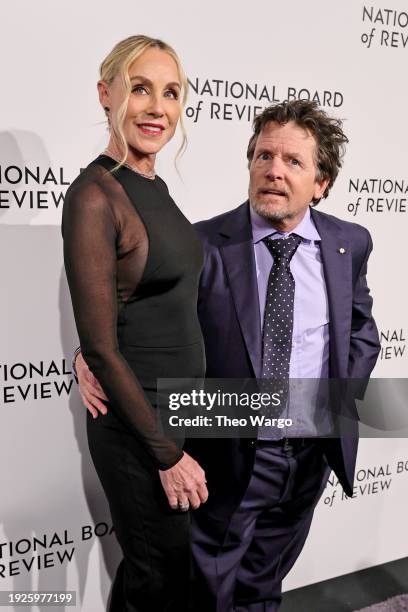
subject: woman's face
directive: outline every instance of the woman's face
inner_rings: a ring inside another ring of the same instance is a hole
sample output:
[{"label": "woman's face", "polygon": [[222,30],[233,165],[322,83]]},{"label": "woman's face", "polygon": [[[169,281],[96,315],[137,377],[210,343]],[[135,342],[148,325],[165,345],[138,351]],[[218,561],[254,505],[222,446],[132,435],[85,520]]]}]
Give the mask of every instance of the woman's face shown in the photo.
[{"label": "woman's face", "polygon": [[[123,126],[123,131],[129,147],[129,152],[139,158],[155,154],[173,137],[181,111],[180,95],[181,91],[181,83],[177,65],[174,59],[167,53],[157,48],[147,49],[129,68],[129,75],[131,82],[131,92],[129,98]],[[116,121],[117,112],[124,98],[125,92],[121,77],[117,75],[109,87],[101,80],[98,84],[101,104],[109,109],[112,133],[117,129]]]}]

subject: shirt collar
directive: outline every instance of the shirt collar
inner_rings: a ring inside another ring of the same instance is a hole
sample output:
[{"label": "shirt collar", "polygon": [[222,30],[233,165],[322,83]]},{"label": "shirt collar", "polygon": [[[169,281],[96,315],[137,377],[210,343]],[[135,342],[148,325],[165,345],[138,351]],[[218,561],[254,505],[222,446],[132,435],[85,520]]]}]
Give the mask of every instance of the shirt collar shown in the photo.
[{"label": "shirt collar", "polygon": [[250,207],[250,216],[252,229],[253,243],[255,244],[261,241],[268,236],[278,235],[282,237],[295,233],[301,237],[303,241],[311,242],[312,241],[320,241],[321,238],[311,217],[310,211],[310,207],[308,207],[303,218],[295,228],[289,232],[282,232],[273,228],[269,221],[255,212],[251,205]]}]

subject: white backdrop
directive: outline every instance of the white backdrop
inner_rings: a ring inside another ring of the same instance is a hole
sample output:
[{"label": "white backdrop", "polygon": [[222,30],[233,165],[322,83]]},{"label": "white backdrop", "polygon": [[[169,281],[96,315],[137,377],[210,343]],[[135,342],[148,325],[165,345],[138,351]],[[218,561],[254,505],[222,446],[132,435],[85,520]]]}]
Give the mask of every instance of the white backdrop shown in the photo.
[{"label": "white backdrop", "polygon": [[[77,341],[63,268],[60,226],[62,202],[68,183],[105,147],[107,134],[96,92],[99,63],[117,41],[131,34],[144,33],[169,41],[180,54],[192,85],[186,112],[189,146],[176,173],[173,159],[179,142],[172,143],[159,157],[158,170],[191,222],[231,209],[246,199],[248,178],[245,155],[253,114],[273,101],[296,97],[316,97],[329,112],[344,119],[350,141],[344,167],[328,200],[318,206],[323,210],[367,226],[376,245],[370,261],[369,281],[375,301],[374,313],[382,334],[382,354],[375,371],[376,377],[407,377],[407,290],[400,277],[404,274],[408,185],[406,145],[408,130],[405,113],[408,86],[405,78],[408,53],[408,18],[406,4],[393,0],[384,8],[381,2],[330,2],[318,0],[280,5],[263,0],[251,5],[209,0],[204,4],[158,0],[150,5],[133,0],[73,2],[68,0],[27,2],[2,3],[0,48],[2,87],[0,123],[0,259],[3,292],[0,304],[1,353],[0,362],[1,406],[0,451],[0,590],[64,589],[77,591],[78,611],[102,611],[119,556],[107,507],[89,458],[84,431],[84,415],[70,371],[70,358]],[[344,500],[339,486],[331,480],[318,507],[311,534],[301,557],[285,582],[286,590],[408,555],[408,542],[400,536],[407,517],[408,445],[402,438],[361,441],[355,499]]]}]

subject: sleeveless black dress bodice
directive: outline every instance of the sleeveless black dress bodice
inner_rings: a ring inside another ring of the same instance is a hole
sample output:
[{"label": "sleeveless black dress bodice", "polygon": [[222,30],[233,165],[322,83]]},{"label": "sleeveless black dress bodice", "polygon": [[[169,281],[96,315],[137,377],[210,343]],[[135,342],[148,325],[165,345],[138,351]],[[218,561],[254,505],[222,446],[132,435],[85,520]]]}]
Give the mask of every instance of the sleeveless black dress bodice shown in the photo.
[{"label": "sleeveless black dress bodice", "polygon": [[158,176],[153,180],[144,177],[125,167],[114,170],[116,162],[103,154],[89,165],[72,184],[66,194],[62,223],[65,265],[82,352],[87,363],[108,396],[113,413],[139,437],[159,468],[164,469],[173,465],[183,456],[178,446],[159,432],[155,410],[152,406],[159,378],[192,378],[205,376],[204,346],[197,314],[198,282],[203,263],[203,254],[201,244],[193,228],[172,200],[164,183]]}]

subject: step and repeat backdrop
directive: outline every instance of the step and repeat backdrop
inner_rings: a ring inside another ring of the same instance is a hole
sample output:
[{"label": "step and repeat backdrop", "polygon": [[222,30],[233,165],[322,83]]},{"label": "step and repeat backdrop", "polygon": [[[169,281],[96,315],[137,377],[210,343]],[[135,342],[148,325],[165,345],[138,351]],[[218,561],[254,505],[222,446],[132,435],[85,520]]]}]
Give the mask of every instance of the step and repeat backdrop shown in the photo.
[{"label": "step and repeat backdrop", "polygon": [[[1,267],[0,350],[0,590],[76,590],[77,610],[103,611],[119,556],[107,505],[90,461],[85,434],[85,415],[71,371],[71,356],[77,340],[63,265],[60,223],[65,192],[78,173],[106,146],[108,134],[96,90],[99,63],[118,40],[140,32],[167,40],[180,54],[191,84],[185,115],[189,146],[176,171],[174,159],[181,135],[160,154],[157,169],[190,221],[204,219],[234,207],[247,198],[248,176],[245,153],[254,115],[273,102],[297,98],[314,99],[330,113],[343,119],[350,140],[343,168],[330,197],[318,207],[345,219],[368,227],[375,243],[369,269],[369,282],[375,302],[374,312],[381,334],[382,349],[374,376],[391,380],[408,376],[406,261],[408,194],[406,106],[407,102],[408,8],[405,2],[324,2],[273,3],[261,0],[253,4],[210,0],[201,4],[159,0],[151,5],[134,0],[73,2],[69,0],[2,3],[0,49],[2,85],[0,124],[0,263]],[[332,476],[318,507],[309,540],[298,562],[284,584],[287,590],[406,556],[408,552],[405,524],[408,499],[408,445],[403,433],[392,422],[383,436],[361,440],[353,499],[347,499]]]}]

